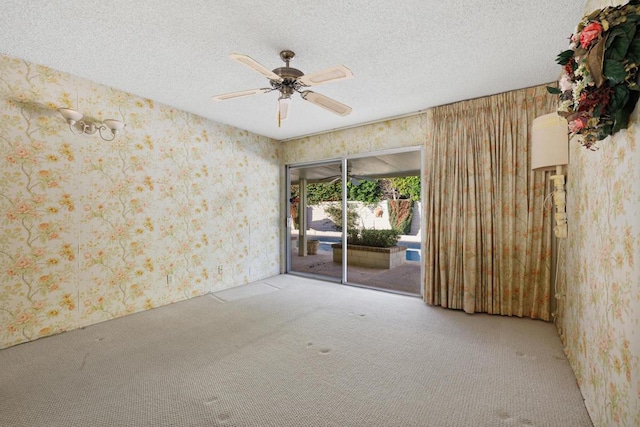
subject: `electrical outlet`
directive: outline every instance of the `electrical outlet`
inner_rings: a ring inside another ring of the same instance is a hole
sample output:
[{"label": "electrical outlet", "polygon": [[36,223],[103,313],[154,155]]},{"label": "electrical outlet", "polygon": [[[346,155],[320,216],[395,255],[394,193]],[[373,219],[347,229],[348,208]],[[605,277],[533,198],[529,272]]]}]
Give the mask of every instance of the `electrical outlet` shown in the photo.
[{"label": "electrical outlet", "polygon": [[223,273],[223,266],[221,265],[219,265],[217,271],[218,271],[218,275],[222,275]]},{"label": "electrical outlet", "polygon": [[170,285],[173,283],[173,275],[171,274],[167,274],[167,284]]}]

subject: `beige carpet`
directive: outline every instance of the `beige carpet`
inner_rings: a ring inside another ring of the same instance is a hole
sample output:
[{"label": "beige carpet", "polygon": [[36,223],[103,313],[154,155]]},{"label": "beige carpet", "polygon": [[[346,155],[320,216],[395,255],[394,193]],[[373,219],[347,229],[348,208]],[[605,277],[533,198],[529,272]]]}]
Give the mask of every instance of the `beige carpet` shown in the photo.
[{"label": "beige carpet", "polygon": [[590,421],[553,325],[539,321],[484,315],[471,315],[425,305],[420,299],[289,276],[279,276],[238,289],[186,301],[0,351],[0,426],[357,426],[591,426]]}]

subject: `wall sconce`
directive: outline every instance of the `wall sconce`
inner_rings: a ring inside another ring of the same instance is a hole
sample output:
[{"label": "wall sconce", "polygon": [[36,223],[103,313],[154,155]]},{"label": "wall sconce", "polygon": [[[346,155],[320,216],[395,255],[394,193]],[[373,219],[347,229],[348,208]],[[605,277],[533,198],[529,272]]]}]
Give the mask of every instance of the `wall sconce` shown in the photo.
[{"label": "wall sconce", "polygon": [[551,113],[534,119],[532,126],[531,139],[532,137],[531,154],[532,170],[542,170],[555,169],[555,174],[550,177],[554,184],[553,200],[556,209],[555,216],[556,225],[554,231],[556,238],[567,238],[566,194],[565,189],[565,177],[562,172],[562,166],[568,164],[568,125],[566,120],[555,113]]},{"label": "wall sconce", "polygon": [[[122,130],[126,126],[124,123],[114,119],[107,119],[102,122],[82,121],[83,115],[77,111],[69,108],[58,108],[58,112],[62,115],[68,124],[71,132],[76,135],[87,134],[92,135],[98,133],[103,140],[112,141],[116,136],[118,132]],[[111,131],[111,137],[109,138],[104,136],[102,132],[107,130],[107,129]],[[80,132],[74,131],[74,126],[77,124],[81,128]]]}]

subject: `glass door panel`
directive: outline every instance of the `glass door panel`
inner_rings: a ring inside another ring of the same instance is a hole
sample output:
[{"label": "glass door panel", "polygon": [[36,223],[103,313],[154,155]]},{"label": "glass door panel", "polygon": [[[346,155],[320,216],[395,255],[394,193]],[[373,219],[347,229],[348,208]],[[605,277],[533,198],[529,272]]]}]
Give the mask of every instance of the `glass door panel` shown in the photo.
[{"label": "glass door panel", "polygon": [[421,196],[421,153],[419,150],[375,155],[347,159],[347,215],[349,219],[348,232],[346,283],[356,285],[416,295],[421,295],[421,221],[419,203]]},{"label": "glass door panel", "polygon": [[288,271],[307,275],[319,276],[337,281],[342,281],[342,268],[340,263],[334,261],[333,245],[341,242],[342,191],[341,168],[341,161],[315,164],[310,166],[293,167],[289,169],[289,218],[288,222],[289,248],[289,266]]}]

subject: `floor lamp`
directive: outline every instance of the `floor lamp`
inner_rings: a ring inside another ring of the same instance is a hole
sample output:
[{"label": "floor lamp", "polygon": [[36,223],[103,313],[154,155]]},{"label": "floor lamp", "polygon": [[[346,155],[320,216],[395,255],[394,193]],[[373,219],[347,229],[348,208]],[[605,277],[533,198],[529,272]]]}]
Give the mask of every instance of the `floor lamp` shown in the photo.
[{"label": "floor lamp", "polygon": [[568,164],[568,127],[567,120],[553,113],[535,118],[533,122],[531,136],[531,160],[532,170],[555,170],[555,174],[550,177],[554,184],[553,198],[555,207],[555,220],[556,224],[554,231],[556,238],[567,238],[567,225],[565,179],[563,172],[563,166]]}]

